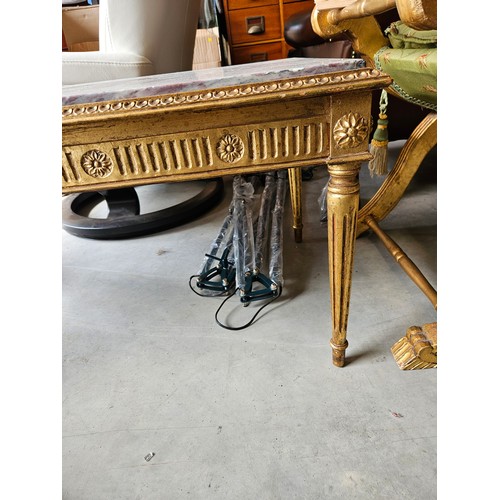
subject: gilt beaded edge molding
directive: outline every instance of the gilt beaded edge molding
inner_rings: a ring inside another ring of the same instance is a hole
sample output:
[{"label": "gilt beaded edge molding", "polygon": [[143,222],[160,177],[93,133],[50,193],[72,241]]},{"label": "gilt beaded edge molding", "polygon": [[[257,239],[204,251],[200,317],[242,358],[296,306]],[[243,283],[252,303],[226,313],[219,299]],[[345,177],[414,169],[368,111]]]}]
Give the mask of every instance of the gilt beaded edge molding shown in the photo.
[{"label": "gilt beaded edge molding", "polygon": [[348,113],[339,118],[336,123],[333,130],[333,139],[339,148],[352,148],[361,145],[368,135],[369,129],[368,120],[358,113]]},{"label": "gilt beaded edge molding", "polygon": [[341,72],[330,76],[320,75],[316,77],[312,77],[279,82],[272,82],[268,84],[260,84],[252,86],[234,87],[226,90],[218,89],[201,93],[185,93],[163,97],[155,96],[149,99],[130,99],[85,105],[63,106],[62,117],[69,118],[84,115],[90,115],[98,113],[108,113],[122,111],[137,111],[146,108],[152,109],[187,103],[206,102],[243,96],[258,95],[280,91],[307,88],[332,84],[341,84],[383,76],[382,72],[376,69],[368,68],[361,70],[351,70],[347,73]]}]

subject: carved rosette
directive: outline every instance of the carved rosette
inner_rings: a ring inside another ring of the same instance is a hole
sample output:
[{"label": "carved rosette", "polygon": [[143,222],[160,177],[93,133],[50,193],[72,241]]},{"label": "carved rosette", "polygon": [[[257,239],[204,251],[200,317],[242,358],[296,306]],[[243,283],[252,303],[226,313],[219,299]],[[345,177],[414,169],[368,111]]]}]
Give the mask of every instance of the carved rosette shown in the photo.
[{"label": "carved rosette", "polygon": [[217,144],[216,149],[217,154],[220,159],[225,162],[230,163],[234,163],[238,161],[243,157],[244,151],[244,145],[242,141],[238,136],[231,134],[226,134],[221,137]]},{"label": "carved rosette", "polygon": [[358,113],[348,113],[340,118],[336,123],[333,132],[333,138],[339,148],[353,148],[359,146],[367,138],[369,129],[368,121]]},{"label": "carved rosette", "polygon": [[102,178],[106,177],[110,175],[113,169],[113,164],[109,156],[101,151],[97,150],[90,150],[82,155],[81,162],[82,167],[85,172],[89,175],[96,178]]}]

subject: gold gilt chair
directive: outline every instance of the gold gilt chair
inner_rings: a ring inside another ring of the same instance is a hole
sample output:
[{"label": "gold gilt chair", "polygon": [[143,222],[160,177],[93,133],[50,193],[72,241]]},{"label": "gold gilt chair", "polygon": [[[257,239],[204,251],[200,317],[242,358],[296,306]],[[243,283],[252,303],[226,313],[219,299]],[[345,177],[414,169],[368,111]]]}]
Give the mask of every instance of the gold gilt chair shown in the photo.
[{"label": "gold gilt chair", "polygon": [[[357,236],[370,229],[376,234],[397,262],[437,309],[437,292],[413,262],[388,234],[383,231],[379,224],[398,204],[425,157],[437,145],[437,17],[436,0],[328,0],[316,0],[316,5],[310,18],[314,32],[325,39],[347,38],[351,41],[354,51],[364,58],[368,66],[375,67],[388,74],[394,80],[387,92],[420,108],[425,108],[429,111],[408,138],[393,167],[373,197],[359,210],[357,220]],[[428,323],[421,326],[413,326],[408,329],[405,336],[392,346],[392,353],[401,370],[437,367],[437,323]],[[378,174],[385,174],[386,147],[388,142],[385,108],[386,101],[382,95],[379,117],[371,146],[374,158],[370,163],[370,170]],[[342,366],[347,342],[344,333],[335,333],[335,327],[332,342],[334,364]],[[396,8],[400,21],[393,22],[383,32],[374,16]],[[389,108],[390,121],[397,121],[397,116],[392,116]]]}]

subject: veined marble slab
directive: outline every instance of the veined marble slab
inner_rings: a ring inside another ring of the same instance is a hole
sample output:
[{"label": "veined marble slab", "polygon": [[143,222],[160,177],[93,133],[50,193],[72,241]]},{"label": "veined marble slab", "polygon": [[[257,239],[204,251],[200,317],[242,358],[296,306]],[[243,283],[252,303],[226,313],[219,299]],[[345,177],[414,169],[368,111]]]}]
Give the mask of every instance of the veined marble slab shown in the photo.
[{"label": "veined marble slab", "polygon": [[64,86],[62,90],[62,106],[69,105],[100,102],[114,100],[145,97],[227,87],[235,85],[256,84],[335,72],[359,69],[365,67],[365,60],[341,58],[337,59],[317,58],[290,58],[284,59],[206,69],[149,76]]}]

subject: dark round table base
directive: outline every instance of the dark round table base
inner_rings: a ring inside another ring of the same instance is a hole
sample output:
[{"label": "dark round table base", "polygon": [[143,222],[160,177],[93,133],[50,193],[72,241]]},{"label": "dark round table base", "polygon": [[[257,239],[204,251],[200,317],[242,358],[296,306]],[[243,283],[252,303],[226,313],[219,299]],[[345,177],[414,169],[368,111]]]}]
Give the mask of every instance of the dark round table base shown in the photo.
[{"label": "dark round table base", "polygon": [[[169,229],[189,222],[202,215],[212,208],[221,201],[224,193],[224,184],[221,178],[208,181],[199,193],[187,200],[164,209],[140,215],[140,205],[137,193],[134,188],[122,188],[98,192],[91,192],[79,193],[67,196],[63,201],[62,215],[63,229],[74,236],[96,239],[123,239],[146,235]],[[81,213],[87,213],[104,200],[107,204],[109,211],[107,218],[97,218],[87,217]]]}]

